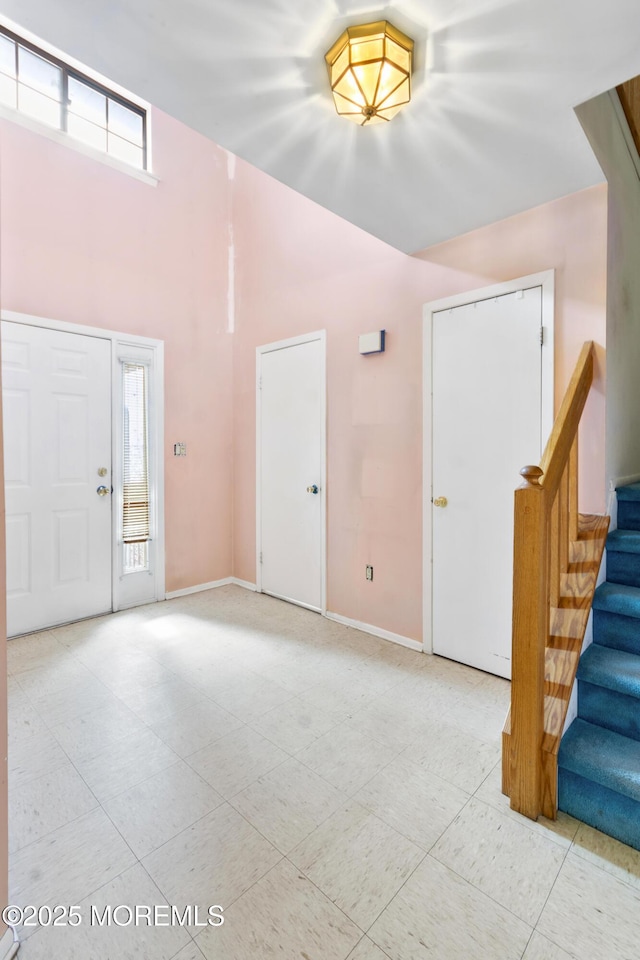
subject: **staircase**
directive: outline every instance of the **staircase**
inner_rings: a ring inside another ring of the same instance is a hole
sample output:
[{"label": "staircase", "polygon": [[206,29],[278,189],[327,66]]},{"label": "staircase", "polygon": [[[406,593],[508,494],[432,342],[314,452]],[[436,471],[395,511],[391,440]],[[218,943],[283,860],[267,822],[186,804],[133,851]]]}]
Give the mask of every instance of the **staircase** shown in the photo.
[{"label": "staircase", "polygon": [[558,807],[558,754],[608,531],[609,517],[579,513],[579,466],[578,435],[581,418],[594,380],[595,348],[591,341],[584,342],[539,465],[525,465],[520,472],[523,481],[514,494],[514,540],[511,704],[502,737],[502,789],[512,809],[535,821],[540,814],[555,820]]},{"label": "staircase", "polygon": [[578,668],[578,715],[562,739],[558,756],[558,808],[640,851],[640,482],[618,488],[618,529],[609,534],[607,540],[607,580],[597,588],[593,602],[593,643],[581,656]]}]

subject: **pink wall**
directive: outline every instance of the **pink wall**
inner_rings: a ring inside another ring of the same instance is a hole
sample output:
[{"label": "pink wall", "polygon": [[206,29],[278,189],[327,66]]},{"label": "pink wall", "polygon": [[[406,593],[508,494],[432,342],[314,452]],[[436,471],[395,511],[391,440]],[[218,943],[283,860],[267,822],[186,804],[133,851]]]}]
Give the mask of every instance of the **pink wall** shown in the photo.
[{"label": "pink wall", "polygon": [[[420,301],[415,282],[418,271],[410,259],[242,162],[238,164],[234,198],[237,264],[236,321],[234,360],[235,513],[234,574],[242,579],[255,580],[255,346],[319,329],[327,329],[328,423],[328,610],[409,636],[419,636],[422,586],[418,528],[421,506],[421,410]],[[388,330],[388,353],[364,359],[357,352],[357,334],[384,327]],[[364,568],[370,562],[376,570],[373,584],[364,580]]]},{"label": "pink wall", "polygon": [[[422,476],[422,306],[427,301],[555,267],[557,284],[557,391],[564,389],[581,342],[588,337],[605,343],[606,189],[594,188],[429,249],[412,258],[401,254],[239,160],[230,183],[225,152],[169,117],[153,111],[154,155],[160,183],[156,189],[11,123],[0,125],[2,306],[7,309],[161,338],[166,348],[166,450],[167,590],[174,590],[234,575],[255,580],[255,346],[322,327],[328,333],[328,606],[331,611],[416,639],[421,639],[422,601],[421,522]],[[602,372],[590,406],[582,451],[594,457],[582,507],[604,510]],[[361,358],[357,352],[357,334],[385,327],[389,346],[384,356]],[[235,235],[235,334],[227,334],[229,227]],[[178,440],[187,442],[187,459],[174,459],[171,445]],[[366,562],[376,567],[373,584],[363,578]]]},{"label": "pink wall", "polygon": [[[165,345],[166,586],[169,591],[229,576],[231,565],[231,414],[232,338],[227,332],[227,239],[228,207],[227,154],[209,141],[164,114],[153,111],[155,171],[161,182],[155,188],[10,122],[0,123],[0,151],[2,214],[0,240],[3,308],[60,320],[164,339]],[[187,459],[176,459],[171,455],[174,441],[187,442]]]},{"label": "pink wall", "polygon": [[[242,579],[255,580],[255,346],[326,327],[327,333],[328,401],[328,610],[418,640],[422,637],[422,305],[428,301],[552,268],[556,269],[556,396],[562,396],[583,340],[591,338],[600,343],[597,389],[589,405],[582,455],[592,457],[583,494],[582,509],[604,511],[604,363],[606,244],[606,188],[600,186],[536,209],[422,252],[414,258],[406,257],[244,163],[238,164],[234,196],[237,266],[234,402],[235,477],[234,486],[234,574]],[[357,334],[385,327],[388,333],[387,353],[364,359],[357,354]],[[373,563],[376,573],[372,584],[364,580],[364,564]]]}]

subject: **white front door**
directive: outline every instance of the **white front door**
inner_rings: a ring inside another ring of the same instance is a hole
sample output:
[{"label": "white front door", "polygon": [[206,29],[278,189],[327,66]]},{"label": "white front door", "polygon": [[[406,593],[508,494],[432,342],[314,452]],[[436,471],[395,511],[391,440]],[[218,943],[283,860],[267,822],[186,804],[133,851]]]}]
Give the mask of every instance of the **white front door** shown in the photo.
[{"label": "white front door", "polygon": [[111,343],[107,340],[2,320],[2,368],[7,551],[7,616],[9,637],[112,610],[111,576]]},{"label": "white front door", "polygon": [[304,342],[283,342],[258,349],[258,510],[258,585],[261,591],[321,611],[323,604],[323,536],[324,522],[325,344],[324,335],[314,335]]},{"label": "white front door", "polygon": [[433,314],[433,601],[433,652],[504,677],[510,677],[514,492],[522,465],[539,463],[541,451],[541,286],[447,310]]}]

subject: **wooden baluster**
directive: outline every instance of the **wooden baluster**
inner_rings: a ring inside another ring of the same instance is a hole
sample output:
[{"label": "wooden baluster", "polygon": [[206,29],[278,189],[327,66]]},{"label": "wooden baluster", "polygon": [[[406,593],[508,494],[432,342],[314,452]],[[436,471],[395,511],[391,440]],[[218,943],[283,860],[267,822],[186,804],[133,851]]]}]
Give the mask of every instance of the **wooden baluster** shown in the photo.
[{"label": "wooden baluster", "polygon": [[559,505],[559,566],[561,576],[568,572],[569,564],[569,557],[570,521],[569,517],[570,511],[570,473],[569,464],[567,464],[561,480],[558,492]]},{"label": "wooden baluster", "polygon": [[527,466],[520,471],[525,481],[515,492],[514,529],[514,572],[511,727],[510,748],[510,807],[535,821],[540,813],[542,776],[541,749],[544,726],[544,667],[549,618],[549,508],[545,489],[540,484],[542,470],[537,466]]},{"label": "wooden baluster", "polygon": [[551,607],[558,607],[560,599],[560,580],[561,576],[560,561],[560,550],[561,524],[560,517],[561,499],[558,491],[553,500],[550,517],[549,544],[550,563],[549,568],[549,587],[550,595],[549,602]]},{"label": "wooden baluster", "polygon": [[568,472],[569,478],[569,540],[573,542],[578,540],[579,533],[578,518],[578,435],[576,434],[570,451]]}]

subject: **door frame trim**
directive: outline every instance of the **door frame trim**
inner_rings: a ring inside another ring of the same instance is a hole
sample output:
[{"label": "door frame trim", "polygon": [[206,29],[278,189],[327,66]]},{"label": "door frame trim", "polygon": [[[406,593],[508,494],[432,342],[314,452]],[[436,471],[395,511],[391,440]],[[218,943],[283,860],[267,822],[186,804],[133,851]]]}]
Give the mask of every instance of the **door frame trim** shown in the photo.
[{"label": "door frame trim", "polygon": [[320,489],[321,509],[321,614],[326,617],[327,607],[327,537],[326,524],[327,510],[326,485],[327,473],[326,469],[327,431],[326,343],[326,342],[326,329],[258,346],[256,350],[256,532],[256,591],[262,593],[262,572],[260,558],[262,545],[261,540],[261,430],[262,412],[260,379],[261,375],[261,362],[263,354],[319,340],[322,345],[321,368],[321,406],[322,410],[320,443],[321,447]]},{"label": "door frame trim", "polygon": [[433,495],[433,404],[432,400],[433,380],[433,315],[438,312],[505,295],[538,286],[542,287],[541,296],[543,339],[541,354],[541,433],[543,450],[553,426],[554,416],[554,381],[555,271],[552,269],[428,302],[423,307],[423,560],[423,643],[422,648],[425,653],[433,653],[433,549],[431,504]]},{"label": "door frame trim", "polygon": [[[116,388],[119,382],[119,368],[118,351],[127,346],[142,347],[153,351],[153,394],[154,400],[152,420],[154,429],[150,433],[151,467],[155,480],[152,484],[153,498],[156,508],[154,517],[156,534],[154,538],[156,550],[155,601],[165,600],[165,537],[164,502],[164,341],[87,325],[71,323],[8,310],[0,310],[0,319],[16,323],[107,340],[111,342],[111,403],[112,425],[112,477],[120,474],[122,454],[117,443],[118,432],[114,427],[120,412],[119,398]],[[120,609],[120,582],[117,552],[118,543],[116,510],[112,510],[112,607],[113,613]]]}]

